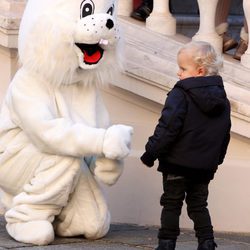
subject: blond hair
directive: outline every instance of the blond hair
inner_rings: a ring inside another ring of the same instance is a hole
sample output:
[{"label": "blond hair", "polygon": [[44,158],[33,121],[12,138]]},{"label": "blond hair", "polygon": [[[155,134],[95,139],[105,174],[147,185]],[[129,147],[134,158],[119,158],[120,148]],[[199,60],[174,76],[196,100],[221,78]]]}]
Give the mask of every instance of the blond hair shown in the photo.
[{"label": "blond hair", "polygon": [[188,43],[181,48],[178,53],[179,54],[184,51],[188,51],[191,55],[194,61],[194,63],[200,66],[204,67],[204,68],[206,72],[206,76],[217,75],[218,75],[219,71],[223,65],[223,62],[222,57],[217,54],[215,50],[210,43],[201,41],[193,41]]}]

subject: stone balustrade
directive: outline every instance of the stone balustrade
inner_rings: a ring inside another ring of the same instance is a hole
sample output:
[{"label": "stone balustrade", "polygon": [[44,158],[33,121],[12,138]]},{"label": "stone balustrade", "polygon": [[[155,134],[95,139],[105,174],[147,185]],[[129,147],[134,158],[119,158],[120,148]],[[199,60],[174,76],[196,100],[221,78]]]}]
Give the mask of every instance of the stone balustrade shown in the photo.
[{"label": "stone balustrade", "polygon": [[[200,16],[200,20],[199,29],[197,33],[193,36],[192,40],[200,40],[210,42],[218,52],[222,53],[222,38],[216,33],[215,28],[215,19],[216,7],[219,0],[197,0],[199,8]],[[154,0],[154,6],[153,10],[151,14],[146,21],[146,28],[160,33],[168,36],[172,36],[176,34],[176,24],[175,17],[170,13],[169,6],[169,0]],[[119,14],[123,16],[129,16],[133,8],[133,0],[119,0]],[[250,0],[243,0],[243,5],[244,11],[246,18],[247,23],[250,24]],[[241,62],[242,65],[250,69],[250,46],[243,56]]]}]

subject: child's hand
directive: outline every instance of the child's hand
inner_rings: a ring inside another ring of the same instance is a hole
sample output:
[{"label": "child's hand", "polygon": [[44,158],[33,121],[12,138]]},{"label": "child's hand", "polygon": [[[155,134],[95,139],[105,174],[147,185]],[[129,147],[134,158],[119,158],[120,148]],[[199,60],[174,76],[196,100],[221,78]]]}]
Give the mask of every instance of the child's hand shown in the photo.
[{"label": "child's hand", "polygon": [[155,159],[147,152],[146,152],[140,157],[142,158],[140,158],[144,165],[146,165],[148,167],[153,167]]}]

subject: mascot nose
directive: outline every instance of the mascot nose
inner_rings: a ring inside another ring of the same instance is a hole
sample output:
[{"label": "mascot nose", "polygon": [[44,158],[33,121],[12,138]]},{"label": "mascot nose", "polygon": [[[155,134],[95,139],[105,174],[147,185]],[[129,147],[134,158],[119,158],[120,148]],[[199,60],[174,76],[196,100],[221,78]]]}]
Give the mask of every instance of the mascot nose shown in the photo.
[{"label": "mascot nose", "polygon": [[112,29],[114,26],[114,22],[110,19],[108,19],[106,23],[106,27],[109,29]]}]

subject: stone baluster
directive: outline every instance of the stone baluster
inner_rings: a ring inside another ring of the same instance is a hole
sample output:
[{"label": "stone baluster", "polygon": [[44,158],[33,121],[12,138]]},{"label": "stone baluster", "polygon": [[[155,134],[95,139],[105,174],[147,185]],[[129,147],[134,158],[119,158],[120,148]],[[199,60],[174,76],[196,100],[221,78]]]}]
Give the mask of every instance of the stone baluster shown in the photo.
[{"label": "stone baluster", "polygon": [[153,1],[154,5],[153,10],[151,14],[146,20],[146,27],[150,29],[151,30],[158,32],[165,35],[175,35],[176,33],[176,20],[172,15],[169,10],[169,0],[155,0]]},{"label": "stone baluster", "polygon": [[[250,1],[248,0],[243,0],[243,6],[245,18],[248,26],[248,41],[250,41],[250,37],[249,33],[250,29]],[[244,55],[241,56],[241,64],[246,67],[249,68],[250,68],[250,46],[248,46],[248,48]]]},{"label": "stone baluster", "polygon": [[133,10],[133,0],[119,0],[118,3],[118,15],[125,16],[130,16],[130,15]]},{"label": "stone baluster", "polygon": [[198,1],[200,16],[200,23],[198,32],[195,35],[192,39],[196,41],[204,41],[208,42],[213,45],[215,49],[218,53],[222,53],[222,38],[216,33],[215,28],[215,17],[218,0],[196,0]]}]

